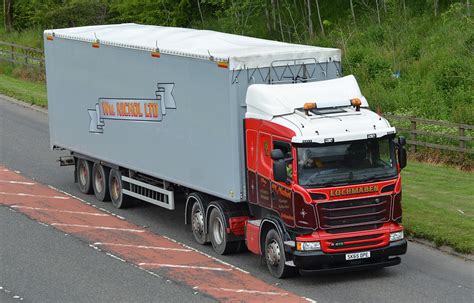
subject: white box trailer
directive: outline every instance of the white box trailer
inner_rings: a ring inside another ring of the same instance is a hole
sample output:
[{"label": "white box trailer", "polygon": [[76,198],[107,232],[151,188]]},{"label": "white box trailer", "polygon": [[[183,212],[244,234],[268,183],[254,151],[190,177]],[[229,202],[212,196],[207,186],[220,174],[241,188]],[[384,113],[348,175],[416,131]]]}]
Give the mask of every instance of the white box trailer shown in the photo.
[{"label": "white box trailer", "polygon": [[[256,83],[287,83],[331,79],[340,76],[340,50],[284,43],[210,31],[131,24],[121,24],[49,30],[44,31],[44,37],[51,146],[69,150],[78,155],[100,160],[233,202],[246,201],[246,182],[243,119],[246,112],[245,96],[249,85]],[[173,209],[169,201],[159,205]]]}]

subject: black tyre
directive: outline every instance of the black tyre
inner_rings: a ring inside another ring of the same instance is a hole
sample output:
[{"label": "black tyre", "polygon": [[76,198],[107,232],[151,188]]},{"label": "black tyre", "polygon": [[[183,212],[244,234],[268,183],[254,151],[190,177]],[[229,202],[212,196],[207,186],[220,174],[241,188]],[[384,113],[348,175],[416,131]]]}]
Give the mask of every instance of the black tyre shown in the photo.
[{"label": "black tyre", "polygon": [[110,198],[113,206],[119,209],[126,208],[132,205],[133,201],[132,197],[123,194],[123,184],[121,176],[121,172],[115,169],[111,169],[109,175],[109,179],[108,177],[109,184]]},{"label": "black tyre", "polygon": [[108,187],[109,189],[109,168],[105,167],[98,163],[94,163],[92,171],[92,183],[95,197],[100,201],[108,201],[110,198]]},{"label": "black tyre", "polygon": [[79,188],[81,192],[86,194],[90,194],[93,192],[92,181],[92,166],[91,162],[88,161],[83,159],[79,159],[77,160],[76,177],[78,182]]},{"label": "black tyre", "polygon": [[286,278],[291,277],[297,275],[299,271],[296,267],[289,266],[285,264],[287,260],[284,248],[283,242],[279,233],[275,229],[271,229],[266,235],[264,251],[266,264],[270,272],[274,277],[279,278]]},{"label": "black tyre", "polygon": [[241,241],[228,242],[226,230],[225,220],[223,215],[219,209],[213,208],[210,215],[209,220],[209,225],[208,231],[210,240],[213,247],[214,251],[221,255],[231,254],[236,252],[240,249],[240,245]]},{"label": "black tyre", "polygon": [[201,195],[194,193],[188,194],[187,201],[188,205],[192,205],[191,213],[190,217],[191,225],[192,232],[196,242],[202,245],[208,243],[207,238],[205,231],[205,212],[201,205],[202,201]]}]

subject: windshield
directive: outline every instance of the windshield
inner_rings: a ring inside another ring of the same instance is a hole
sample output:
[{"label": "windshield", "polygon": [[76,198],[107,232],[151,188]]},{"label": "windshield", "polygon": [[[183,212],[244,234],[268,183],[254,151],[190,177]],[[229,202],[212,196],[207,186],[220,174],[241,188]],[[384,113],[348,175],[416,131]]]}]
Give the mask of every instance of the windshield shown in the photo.
[{"label": "windshield", "polygon": [[300,185],[308,187],[316,187],[344,185],[385,180],[395,178],[397,174],[394,146],[391,138],[382,138],[380,139],[373,139],[336,143],[329,145],[307,146],[297,148],[298,160],[298,177]]}]

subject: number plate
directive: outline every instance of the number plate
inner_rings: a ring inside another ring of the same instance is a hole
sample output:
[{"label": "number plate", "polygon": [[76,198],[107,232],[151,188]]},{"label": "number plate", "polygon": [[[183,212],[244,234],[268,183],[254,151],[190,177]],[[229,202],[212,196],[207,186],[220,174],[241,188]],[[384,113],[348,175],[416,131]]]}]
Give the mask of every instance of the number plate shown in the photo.
[{"label": "number plate", "polygon": [[362,252],[346,254],[346,260],[354,260],[359,259],[370,258],[370,251],[365,251],[367,252]]}]

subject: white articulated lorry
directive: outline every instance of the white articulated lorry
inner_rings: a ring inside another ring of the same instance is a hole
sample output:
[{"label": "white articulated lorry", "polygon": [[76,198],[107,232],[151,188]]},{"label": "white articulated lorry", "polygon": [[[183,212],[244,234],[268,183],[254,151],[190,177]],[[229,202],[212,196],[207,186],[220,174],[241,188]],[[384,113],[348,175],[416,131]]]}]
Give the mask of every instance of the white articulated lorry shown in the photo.
[{"label": "white articulated lorry", "polygon": [[[44,33],[51,147],[69,150],[72,156],[60,159],[63,165],[75,165],[76,180],[82,193],[94,193],[99,201],[111,200],[117,208],[127,207],[132,199],[139,199],[174,211],[176,203],[185,203],[184,219],[199,244],[210,242],[218,254],[232,253],[246,246],[253,253],[264,256],[271,273],[277,277],[290,276],[299,270],[342,271],[397,265],[407,246],[401,223],[401,188],[400,171],[406,164],[405,139],[395,137],[395,130],[386,119],[371,111],[353,76],[341,77],[341,50],[284,43],[209,31],[130,24],[121,24],[48,30]],[[181,201],[175,199],[176,192],[184,192],[186,198]]]}]

